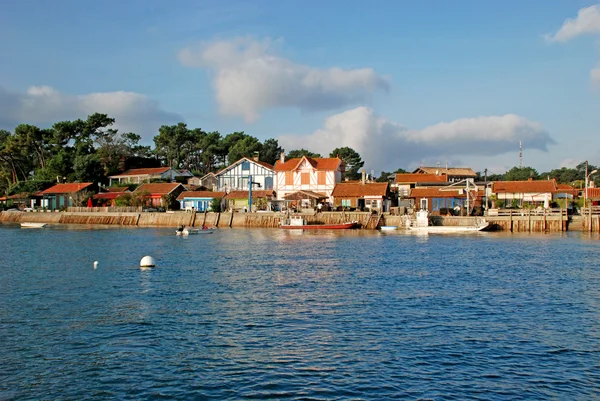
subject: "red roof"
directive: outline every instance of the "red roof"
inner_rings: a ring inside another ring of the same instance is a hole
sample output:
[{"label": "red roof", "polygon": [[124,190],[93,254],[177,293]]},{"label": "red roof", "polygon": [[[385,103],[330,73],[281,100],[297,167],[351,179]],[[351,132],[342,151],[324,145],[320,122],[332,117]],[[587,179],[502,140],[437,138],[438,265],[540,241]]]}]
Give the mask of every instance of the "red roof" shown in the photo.
[{"label": "red roof", "polygon": [[99,193],[93,196],[94,199],[100,199],[111,200],[124,195],[124,192],[110,192],[106,193]]},{"label": "red roof", "polygon": [[[274,190],[253,190],[252,193],[253,198],[267,198],[276,196]],[[247,199],[250,191],[232,191],[225,195],[226,198],[231,199]]]},{"label": "red roof", "polygon": [[222,198],[226,195],[225,192],[200,191],[184,191],[178,196],[177,200],[184,200],[184,198]]},{"label": "red roof", "polygon": [[[600,198],[600,188],[590,188],[588,187],[587,193],[587,197],[591,199],[596,199]],[[583,189],[583,193],[585,197],[585,189]]]},{"label": "red roof", "polygon": [[316,170],[329,171],[334,171],[338,169],[342,162],[341,158],[311,158],[304,156],[301,158],[293,158],[281,163],[281,161],[276,161],[274,168],[275,171],[292,171],[296,169],[303,159],[306,159]]},{"label": "red roof", "polygon": [[461,167],[430,167],[422,166],[413,171],[413,173],[430,174],[447,174],[453,176],[459,176],[476,177],[477,175],[471,168]]},{"label": "red roof", "polygon": [[145,191],[149,192],[152,195],[161,195],[168,194],[172,192],[179,187],[184,187],[178,183],[146,183],[139,186],[134,192],[138,192]]},{"label": "red roof", "polygon": [[73,193],[78,192],[89,187],[94,183],[64,183],[62,184],[57,184],[43,191],[38,193],[42,195],[49,194],[54,194]]},{"label": "red roof", "polygon": [[130,169],[120,174],[112,176],[110,177],[133,176],[156,175],[159,175],[169,170],[171,167],[159,167],[157,168],[146,168]]},{"label": "red roof", "polygon": [[115,192],[122,193],[128,191],[129,188],[125,186],[126,187],[111,187],[107,188],[107,191],[110,192]]},{"label": "red roof", "polygon": [[557,192],[557,187],[555,179],[551,180],[527,181],[497,181],[492,184],[492,192],[495,193],[553,193]]},{"label": "red roof", "polygon": [[429,182],[447,182],[447,177],[448,177],[445,173],[439,174],[411,173],[403,173],[401,174],[399,173],[395,175],[395,179],[396,183],[406,183]]},{"label": "red roof", "polygon": [[365,183],[364,185],[359,181],[357,182],[345,182],[336,184],[332,193],[332,197],[357,197],[361,198],[365,196],[385,196],[388,188],[388,182]]},{"label": "red roof", "polygon": [[570,185],[566,184],[557,184],[557,193],[566,193],[574,195],[576,195],[580,192],[578,191],[580,190],[576,189]]}]

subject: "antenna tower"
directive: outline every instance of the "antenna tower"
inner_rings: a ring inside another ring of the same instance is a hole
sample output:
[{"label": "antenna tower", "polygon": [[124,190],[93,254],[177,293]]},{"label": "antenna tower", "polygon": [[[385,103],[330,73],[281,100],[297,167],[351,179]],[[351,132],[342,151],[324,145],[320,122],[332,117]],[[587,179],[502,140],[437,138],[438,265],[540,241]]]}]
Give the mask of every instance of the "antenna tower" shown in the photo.
[{"label": "antenna tower", "polygon": [[522,143],[520,140],[519,145],[519,168],[522,168],[523,166],[523,162]]}]

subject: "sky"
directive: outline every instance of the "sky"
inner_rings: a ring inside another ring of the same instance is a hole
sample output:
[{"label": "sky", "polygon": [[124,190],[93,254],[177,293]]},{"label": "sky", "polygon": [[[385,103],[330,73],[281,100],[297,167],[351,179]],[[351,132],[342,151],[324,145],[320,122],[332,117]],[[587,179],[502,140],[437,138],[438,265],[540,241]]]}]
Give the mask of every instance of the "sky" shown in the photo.
[{"label": "sky", "polygon": [[107,0],[100,2],[73,0],[0,0],[0,128],[11,130],[21,122],[47,127],[58,121],[81,118],[98,111],[116,119],[119,131],[140,133],[145,144],[151,144],[161,125],[183,121],[190,127],[227,134],[239,130],[263,140],[275,137],[287,152],[302,147],[327,156],[334,148],[349,146],[360,153],[368,171],[411,170],[421,165],[463,167],[500,174],[521,163],[518,149],[522,144],[522,165],[534,167],[539,173],[562,167],[573,167],[585,160],[600,165],[600,3],[596,0],[504,0],[500,2],[473,0],[382,0],[375,2],[347,0],[276,0],[217,1]]}]

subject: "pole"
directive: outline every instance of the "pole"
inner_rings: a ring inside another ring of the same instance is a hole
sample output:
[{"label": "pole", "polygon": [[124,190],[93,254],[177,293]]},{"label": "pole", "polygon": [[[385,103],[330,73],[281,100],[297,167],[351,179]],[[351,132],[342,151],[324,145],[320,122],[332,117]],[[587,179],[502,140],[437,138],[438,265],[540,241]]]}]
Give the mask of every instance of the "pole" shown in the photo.
[{"label": "pole", "polygon": [[585,184],[584,203],[584,208],[588,207],[587,206],[588,188],[588,161],[586,161],[585,178]]},{"label": "pole", "polygon": [[252,179],[252,175],[249,175],[249,179],[248,183],[249,187],[249,192],[248,201],[249,205],[248,208],[249,212],[252,212],[252,184],[253,186]]}]

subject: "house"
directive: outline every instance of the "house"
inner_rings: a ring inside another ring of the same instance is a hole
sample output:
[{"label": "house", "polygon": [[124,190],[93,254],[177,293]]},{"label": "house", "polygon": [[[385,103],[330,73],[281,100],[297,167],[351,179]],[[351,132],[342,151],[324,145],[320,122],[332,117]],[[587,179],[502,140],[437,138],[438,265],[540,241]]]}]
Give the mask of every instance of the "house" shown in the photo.
[{"label": "house", "polygon": [[103,190],[97,194],[94,195],[93,198],[96,202],[96,206],[116,207],[116,199],[126,194],[130,194],[131,192],[128,187],[110,187],[105,190]]},{"label": "house", "polygon": [[179,171],[169,167],[159,167],[157,168],[142,168],[130,169],[118,175],[109,176],[110,182],[109,186],[112,186],[114,181],[119,184],[136,183],[148,182],[155,179],[158,180],[163,180],[171,182],[174,181],[178,177],[184,177]]},{"label": "house", "polygon": [[390,186],[388,182],[372,182],[359,181],[355,182],[343,182],[336,184],[332,194],[334,201],[334,207],[353,208],[364,210],[388,212],[390,205]]},{"label": "house", "polygon": [[217,181],[217,187],[219,191],[225,191],[238,190],[247,191],[249,188],[249,178],[251,175],[254,185],[253,189],[273,190],[274,186],[274,180],[276,175],[272,165],[259,160],[258,156],[251,158],[244,157],[215,174]]},{"label": "house", "polygon": [[184,191],[177,197],[177,201],[179,201],[181,210],[191,211],[194,210],[202,212],[207,211],[212,211],[212,203],[215,198],[221,199],[221,209],[223,209],[224,203],[225,192],[199,191]]},{"label": "house", "polygon": [[[596,206],[600,205],[600,188],[589,188],[588,186],[587,190],[587,194],[588,206]],[[586,197],[586,193],[585,189],[582,190],[584,199]]]},{"label": "house", "polygon": [[[333,200],[332,193],[337,183],[341,182],[341,177],[344,170],[344,166],[341,158],[310,158],[306,156],[285,160],[285,154],[281,153],[280,160],[277,161],[274,167],[276,174],[276,182],[275,189],[279,200],[289,199],[290,194],[301,191],[314,194],[326,200],[333,205]],[[303,198],[300,206],[305,207],[310,207],[312,200]]]},{"label": "house", "polygon": [[417,173],[396,173],[393,185],[397,190],[398,198],[408,198],[410,194],[410,190],[418,186],[426,186],[447,185],[448,177],[445,173],[439,174]]},{"label": "house", "polygon": [[41,207],[51,210],[55,210],[73,206],[84,206],[84,204],[94,191],[95,184],[91,183],[59,183],[45,190],[38,192],[37,195],[41,196]]},{"label": "house", "polygon": [[[163,207],[167,209],[179,209],[179,202],[177,202],[177,197],[186,189],[181,183],[146,183],[139,186],[133,193],[141,193],[146,192],[145,198],[146,200],[146,206],[159,207]],[[170,198],[166,204],[165,201],[167,197]]]},{"label": "house", "polygon": [[426,167],[423,166],[418,168],[413,171],[414,174],[442,175],[446,175],[447,177],[446,181],[452,183],[467,179],[474,179],[478,176],[471,168],[459,167]]},{"label": "house", "polygon": [[[21,210],[30,207],[30,201],[32,197],[29,193],[20,193],[6,196],[0,198],[0,204],[7,206],[5,207],[17,208]],[[35,206],[35,201],[31,207]]]},{"label": "house", "polygon": [[499,203],[507,207],[511,206],[520,208],[526,205],[542,206],[548,208],[554,196],[557,192],[558,188],[555,180],[539,180],[535,181],[531,178],[526,181],[497,181],[492,183],[491,191],[496,197],[496,203]]},{"label": "house", "polygon": [[451,186],[439,186],[437,187],[416,187],[411,189],[409,197],[413,200],[417,208],[430,211],[431,215],[442,214],[461,214],[465,213],[464,208],[467,208],[467,196],[470,209],[482,206],[482,202],[485,192],[484,188],[470,187],[468,191],[464,188]]},{"label": "house", "polygon": [[[225,205],[225,209],[233,211],[249,210],[249,204],[248,199],[249,195],[249,191],[231,191],[224,196],[226,201]],[[267,210],[272,210],[271,202],[276,198],[276,193],[272,190],[252,190],[252,211]]]},{"label": "house", "polygon": [[179,169],[178,172],[179,172],[181,177],[183,177],[187,179],[195,176],[194,175],[191,171],[190,171],[186,169]]},{"label": "house", "polygon": [[217,188],[218,184],[218,180],[214,173],[210,172],[205,175],[199,179],[199,186],[209,190],[214,190]]}]

